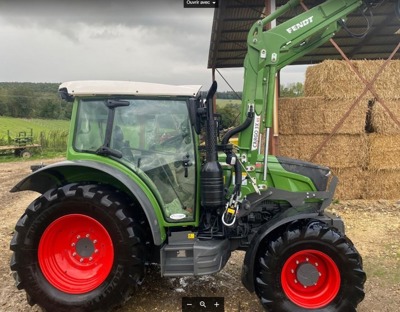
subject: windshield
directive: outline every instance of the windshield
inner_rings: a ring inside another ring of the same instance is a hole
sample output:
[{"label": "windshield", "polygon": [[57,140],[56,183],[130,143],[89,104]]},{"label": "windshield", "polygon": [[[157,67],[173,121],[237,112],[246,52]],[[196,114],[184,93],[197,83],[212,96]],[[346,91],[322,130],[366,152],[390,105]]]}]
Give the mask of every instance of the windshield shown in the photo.
[{"label": "windshield", "polygon": [[136,168],[145,173],[151,182],[149,186],[157,193],[166,217],[170,221],[186,221],[193,220],[193,216],[195,193],[195,160],[193,139],[188,114],[186,100],[134,99],[119,99],[116,107],[111,108],[107,107],[107,100],[81,100],[78,107],[77,123],[74,139],[74,147],[77,151],[98,153],[101,148],[106,147],[113,151],[107,155],[115,156],[115,150],[122,159],[132,164]]}]

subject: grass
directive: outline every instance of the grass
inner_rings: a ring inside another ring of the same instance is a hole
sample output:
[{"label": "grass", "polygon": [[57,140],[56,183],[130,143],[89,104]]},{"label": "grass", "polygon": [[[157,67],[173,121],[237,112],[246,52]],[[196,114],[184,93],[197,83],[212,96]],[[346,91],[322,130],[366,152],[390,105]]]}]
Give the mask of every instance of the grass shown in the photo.
[{"label": "grass", "polygon": [[6,117],[0,116],[0,139],[7,136],[7,131],[10,130],[10,136],[13,137],[17,136],[19,132],[23,131],[30,132],[30,129],[34,129],[33,130],[34,137],[38,137],[41,132],[45,132],[59,130],[63,130],[68,131],[69,127],[69,120],[61,120],[39,119],[28,119],[20,118]]},{"label": "grass", "polygon": [[[30,135],[31,128],[33,132],[33,139],[34,143],[42,144],[42,148],[30,150],[33,155],[30,159],[38,159],[60,157],[65,156],[66,142],[69,126],[69,121],[67,120],[28,119],[20,118],[6,117],[0,116],[0,145],[8,145],[8,130],[11,139],[17,137],[20,132],[26,132],[26,135]],[[0,155],[0,162],[7,162],[20,161],[21,157],[16,157],[12,154],[8,155]]]},{"label": "grass", "polygon": [[35,160],[41,161],[40,160],[56,158],[64,157],[66,156],[66,152],[51,151],[39,150],[35,150],[37,151],[33,151],[32,155],[30,158],[26,158],[16,157],[12,154],[8,155],[0,155],[0,163],[19,162],[21,162]]}]

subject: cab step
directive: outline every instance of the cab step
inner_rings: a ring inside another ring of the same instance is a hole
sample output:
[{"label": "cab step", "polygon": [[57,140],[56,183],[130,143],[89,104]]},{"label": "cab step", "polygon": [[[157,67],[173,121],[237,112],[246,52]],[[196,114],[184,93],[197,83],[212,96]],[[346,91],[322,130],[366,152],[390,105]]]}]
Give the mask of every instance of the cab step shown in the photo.
[{"label": "cab step", "polygon": [[230,256],[231,251],[228,239],[210,240],[189,239],[188,236],[193,232],[185,231],[183,232],[173,232],[169,238],[168,243],[163,246],[160,251],[161,275],[170,277],[181,276],[187,276],[204,275],[214,273],[220,271],[225,265]]}]

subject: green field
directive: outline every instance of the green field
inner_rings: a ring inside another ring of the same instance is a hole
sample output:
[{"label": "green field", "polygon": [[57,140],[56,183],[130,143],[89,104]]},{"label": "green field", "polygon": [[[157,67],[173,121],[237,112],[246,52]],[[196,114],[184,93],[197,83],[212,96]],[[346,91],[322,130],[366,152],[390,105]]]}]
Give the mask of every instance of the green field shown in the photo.
[{"label": "green field", "polygon": [[32,119],[25,119],[9,117],[4,117],[0,116],[0,138],[7,136],[7,132],[9,129],[11,137],[15,137],[19,132],[23,131],[30,132],[30,129],[33,129],[34,137],[38,136],[40,132],[59,131],[68,131],[69,127],[69,120]]},{"label": "green field", "polygon": [[[69,126],[69,120],[29,119],[6,117],[0,116],[0,145],[15,145],[13,140],[20,135],[18,134],[25,132],[29,137],[32,129],[33,137],[33,143],[41,145],[41,148],[29,149],[35,159],[57,157],[65,155],[67,143]],[[12,154],[13,150],[6,150],[1,153],[0,158],[0,162],[11,161],[15,161],[19,159]]]}]

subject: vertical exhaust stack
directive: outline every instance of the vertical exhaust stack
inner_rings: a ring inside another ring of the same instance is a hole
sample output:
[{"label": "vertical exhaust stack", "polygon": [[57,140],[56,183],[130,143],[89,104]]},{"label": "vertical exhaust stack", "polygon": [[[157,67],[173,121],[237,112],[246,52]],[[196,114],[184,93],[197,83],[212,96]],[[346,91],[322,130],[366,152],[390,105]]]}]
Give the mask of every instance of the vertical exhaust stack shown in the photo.
[{"label": "vertical exhaust stack", "polygon": [[208,92],[206,99],[206,143],[206,162],[203,166],[201,172],[201,185],[202,189],[201,194],[201,201],[203,206],[207,208],[218,208],[224,205],[224,192],[222,168],[218,161],[217,146],[217,134],[216,123],[214,119],[213,106],[212,100],[217,88],[217,84],[215,80]]}]

